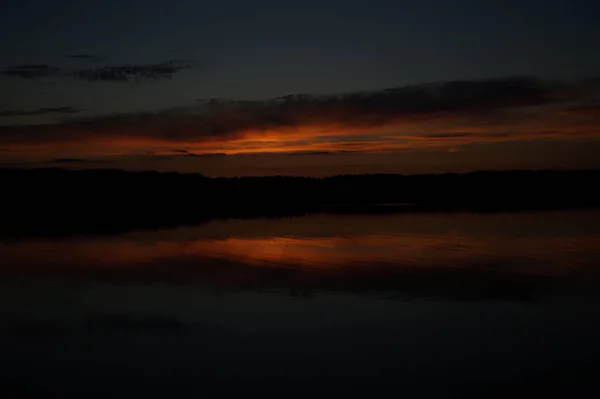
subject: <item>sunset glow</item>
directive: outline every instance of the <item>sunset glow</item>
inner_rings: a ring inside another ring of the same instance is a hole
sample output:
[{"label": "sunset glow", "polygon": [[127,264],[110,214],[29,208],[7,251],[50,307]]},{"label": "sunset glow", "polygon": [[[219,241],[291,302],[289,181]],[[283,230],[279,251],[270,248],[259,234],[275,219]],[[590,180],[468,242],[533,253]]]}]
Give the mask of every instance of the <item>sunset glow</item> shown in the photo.
[{"label": "sunset glow", "polygon": [[[480,146],[507,143],[517,148],[531,142],[548,143],[600,143],[600,116],[595,107],[583,105],[592,92],[598,91],[596,87],[560,86],[531,78],[509,78],[485,81],[457,82],[405,87],[391,90],[314,96],[295,96],[257,101],[224,101],[152,112],[80,116],[68,116],[58,123],[40,124],[24,123],[0,127],[1,157],[8,162],[24,164],[31,162],[42,163],[56,159],[79,159],[104,158],[103,162],[126,168],[134,160],[147,163],[156,160],[168,160],[174,170],[194,171],[194,166],[188,156],[195,156],[196,170],[215,175],[220,173],[207,171],[202,158],[219,154],[233,157],[226,166],[240,174],[242,169],[233,158],[247,154],[278,154],[297,153],[318,156],[333,154],[363,154],[362,163],[376,168],[378,153],[420,154],[432,151],[445,154],[460,153],[460,161],[477,164],[472,150]],[[412,162],[412,169],[424,168],[431,163],[425,159],[420,164]],[[401,172],[405,170],[401,163],[391,164],[387,167]],[[290,167],[301,167],[303,159],[290,160]],[[258,163],[269,168],[268,157]],[[337,172],[342,166],[330,169],[329,175]],[[565,153],[562,157],[574,158],[574,153]],[[494,152],[501,155],[500,148]]]}]

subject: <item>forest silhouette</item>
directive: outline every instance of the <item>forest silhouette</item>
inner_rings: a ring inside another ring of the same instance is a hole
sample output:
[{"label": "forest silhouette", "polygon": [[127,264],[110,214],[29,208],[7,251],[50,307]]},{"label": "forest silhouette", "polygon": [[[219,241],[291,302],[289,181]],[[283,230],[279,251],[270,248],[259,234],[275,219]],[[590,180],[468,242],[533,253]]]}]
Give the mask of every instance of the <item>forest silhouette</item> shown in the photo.
[{"label": "forest silhouette", "polygon": [[316,213],[360,213],[438,211],[503,211],[594,207],[600,205],[600,192],[593,186],[600,178],[600,170],[558,171],[554,170],[534,171],[479,171],[462,174],[451,173],[422,175],[381,174],[343,175],[322,178],[282,176],[211,178],[198,174],[146,172],[133,172],[113,169],[75,170],[56,168],[0,169],[0,180],[2,185],[3,221],[0,228],[0,235],[5,238],[26,236],[95,233],[115,233],[133,229],[156,228],[196,224],[214,219],[299,216]]}]

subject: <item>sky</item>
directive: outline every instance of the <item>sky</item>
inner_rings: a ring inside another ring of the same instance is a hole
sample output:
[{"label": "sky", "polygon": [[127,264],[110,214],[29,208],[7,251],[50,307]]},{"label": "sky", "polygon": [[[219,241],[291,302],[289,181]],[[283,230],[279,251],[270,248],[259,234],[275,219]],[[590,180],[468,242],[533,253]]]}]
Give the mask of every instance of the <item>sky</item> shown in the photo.
[{"label": "sky", "polygon": [[0,167],[59,166],[64,167],[197,172],[212,176],[259,175],[324,175],[366,173],[435,173],[490,169],[600,168],[600,29],[600,3],[594,0],[512,0],[328,1],[168,0],[91,0],[87,1],[9,0],[0,4]]}]

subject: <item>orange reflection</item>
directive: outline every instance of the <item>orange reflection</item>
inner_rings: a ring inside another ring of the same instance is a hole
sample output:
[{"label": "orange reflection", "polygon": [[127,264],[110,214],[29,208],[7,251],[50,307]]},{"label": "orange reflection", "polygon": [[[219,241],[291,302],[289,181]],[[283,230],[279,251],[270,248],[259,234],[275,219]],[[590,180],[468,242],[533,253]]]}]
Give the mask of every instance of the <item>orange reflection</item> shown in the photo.
[{"label": "orange reflection", "polygon": [[382,267],[407,268],[500,268],[504,271],[551,273],[563,271],[567,268],[600,263],[600,236],[580,237],[571,239],[487,237],[465,237],[454,231],[447,235],[364,235],[341,237],[234,237],[214,240],[204,239],[185,241],[161,241],[139,242],[129,239],[98,239],[24,242],[0,245],[0,258],[4,260],[0,273],[30,269],[50,271],[56,269],[64,270],[115,269],[143,268],[152,263],[184,260],[191,261],[199,268],[216,260],[254,266],[315,268],[325,269],[355,267],[377,268]]}]

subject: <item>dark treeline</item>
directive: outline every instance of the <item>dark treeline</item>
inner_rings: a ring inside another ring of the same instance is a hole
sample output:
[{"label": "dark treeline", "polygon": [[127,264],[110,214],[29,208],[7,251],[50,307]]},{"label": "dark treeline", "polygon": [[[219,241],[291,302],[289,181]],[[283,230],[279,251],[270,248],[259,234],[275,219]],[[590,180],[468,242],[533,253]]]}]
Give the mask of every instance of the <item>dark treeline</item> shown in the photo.
[{"label": "dark treeline", "polygon": [[[268,177],[212,178],[197,174],[146,172],[130,172],[119,170],[72,170],[47,168],[43,169],[0,169],[2,212],[1,235],[75,232],[115,232],[136,228],[153,228],[197,223],[215,218],[292,216],[318,212],[375,212],[431,210],[475,210],[482,211],[589,207],[600,205],[600,191],[595,187],[600,178],[600,170],[577,171],[481,171],[463,174],[413,175],[385,174],[345,175],[321,178],[278,176]],[[404,207],[381,207],[380,204],[412,204]]]}]

